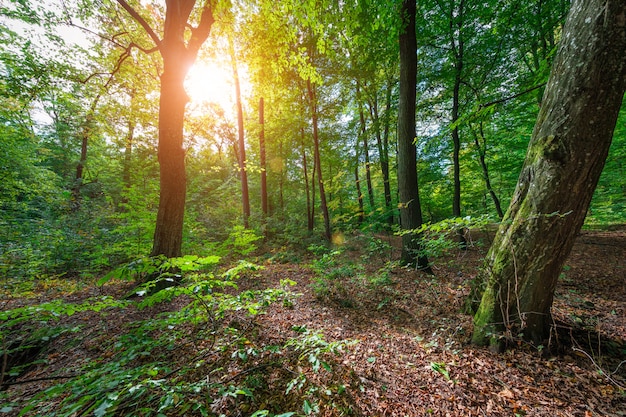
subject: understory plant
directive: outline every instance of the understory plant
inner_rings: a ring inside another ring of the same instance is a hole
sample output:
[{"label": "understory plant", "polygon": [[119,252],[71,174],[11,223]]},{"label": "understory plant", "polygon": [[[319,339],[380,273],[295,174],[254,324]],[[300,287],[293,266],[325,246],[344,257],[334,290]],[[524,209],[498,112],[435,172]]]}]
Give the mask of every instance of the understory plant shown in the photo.
[{"label": "understory plant", "polygon": [[[39,324],[48,324],[79,312],[117,316],[135,315],[140,318],[115,325],[123,327],[116,336],[98,335],[103,340],[95,355],[63,377],[62,382],[43,390],[25,404],[17,404],[4,394],[0,394],[0,409],[7,413],[18,407],[20,416],[60,416],[93,415],[97,417],[122,415],[145,416],[179,416],[264,415],[269,416],[312,415],[328,395],[339,397],[344,390],[326,383],[319,375],[332,369],[332,357],[347,344],[340,342],[327,343],[321,334],[301,329],[293,330],[295,335],[277,344],[263,343],[260,334],[261,330],[255,319],[278,301],[289,307],[295,295],[287,290],[294,281],[282,280],[279,288],[256,290],[240,290],[236,281],[241,274],[254,273],[262,267],[244,261],[221,273],[216,272],[219,258],[187,256],[173,259],[159,259],[128,265],[119,271],[118,277],[140,277],[158,270],[167,273],[174,267],[182,274],[180,285],[153,292],[148,291],[153,282],[149,281],[136,288],[131,299],[118,300],[106,296],[75,304],[59,300],[54,302],[8,310],[0,314],[3,323],[0,335],[5,341]],[[91,342],[79,339],[81,334],[79,325],[70,337],[78,344]],[[283,395],[276,396],[276,388],[282,389]],[[110,273],[101,283],[116,276]],[[12,353],[4,349],[5,357]]]},{"label": "understory plant", "polygon": [[[424,223],[421,227],[411,230],[402,230],[395,233],[398,235],[412,234],[419,237],[422,247],[421,252],[415,253],[415,257],[422,256],[426,256],[431,260],[439,258],[452,251],[460,248],[465,249],[476,244],[473,240],[471,235],[471,231],[477,229],[482,229],[492,222],[489,216],[482,216],[475,218],[467,216],[462,218],[455,218],[447,219],[434,223]],[[458,238],[463,235],[463,242]]]}]

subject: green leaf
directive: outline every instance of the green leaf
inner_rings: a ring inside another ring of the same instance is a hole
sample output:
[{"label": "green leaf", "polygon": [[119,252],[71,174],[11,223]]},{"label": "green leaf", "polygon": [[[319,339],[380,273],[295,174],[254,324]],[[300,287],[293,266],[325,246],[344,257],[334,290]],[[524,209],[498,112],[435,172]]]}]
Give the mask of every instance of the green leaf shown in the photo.
[{"label": "green leaf", "polygon": [[106,400],[105,400],[100,403],[100,404],[94,411],[94,415],[97,417],[101,417],[105,416],[107,411],[113,403],[110,402]]},{"label": "green leaf", "polygon": [[448,380],[450,380],[450,376],[445,363],[441,363],[431,362],[430,366],[432,370],[441,374]]},{"label": "green leaf", "polygon": [[303,404],[303,410],[306,415],[310,415],[313,411],[313,409],[311,405],[308,400],[305,400]]}]

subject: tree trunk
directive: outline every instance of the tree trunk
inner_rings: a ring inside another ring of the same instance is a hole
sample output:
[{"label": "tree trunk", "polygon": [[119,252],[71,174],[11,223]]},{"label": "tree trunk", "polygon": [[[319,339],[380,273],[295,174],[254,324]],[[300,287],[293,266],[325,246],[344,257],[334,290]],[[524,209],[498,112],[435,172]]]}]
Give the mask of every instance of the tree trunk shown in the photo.
[{"label": "tree trunk", "polygon": [[487,147],[483,127],[483,123],[481,120],[479,126],[479,131],[482,142],[481,146],[478,135],[470,125],[470,129],[474,137],[474,141],[479,157],[479,162],[481,167],[486,188],[493,202],[498,216],[501,221],[504,216],[504,214],[502,210],[500,201],[492,187],[488,168],[485,157]]},{"label": "tree trunk", "polygon": [[360,92],[360,84],[357,79],[356,88],[356,95],[358,103],[359,110],[359,114],[361,129],[361,135],[363,142],[363,149],[365,161],[366,173],[366,181],[368,193],[368,197],[370,206],[370,210],[374,211],[375,207],[373,188],[371,177],[371,167],[369,153],[369,143],[367,137],[367,132],[365,116],[362,99]]},{"label": "tree trunk", "polygon": [[474,322],[473,343],[502,346],[503,336],[515,337],[521,333],[525,339],[541,345],[549,335],[552,303],[556,284],[566,258],[581,227],[607,156],[626,85],[626,3],[622,1],[592,0],[574,0],[572,5],[525,160],[512,201],[486,259],[486,286]]},{"label": "tree trunk", "polygon": [[185,151],[183,147],[183,127],[185,108],[188,98],[183,83],[187,72],[177,63],[165,59],[165,68],[161,78],[159,118],[159,134],[158,157],[160,168],[160,198],[152,252],[150,256],[164,255],[169,258],[181,256],[186,189]]},{"label": "tree trunk", "polygon": [[94,123],[94,117],[97,106],[103,92],[97,94],[92,102],[87,114],[85,120],[81,134],[81,149],[80,158],[76,168],[75,179],[72,189],[71,211],[78,211],[81,206],[81,188],[84,184],[84,168],[87,161],[88,147],[89,140],[91,135]]},{"label": "tree trunk", "polygon": [[314,206],[312,202],[311,193],[311,188],[309,184],[308,163],[307,164],[306,150],[304,142],[304,129],[301,129],[301,137],[302,155],[303,173],[305,184],[306,203],[307,211],[307,231],[312,232],[314,228]]},{"label": "tree trunk", "polygon": [[[398,178],[400,217],[401,226],[402,230],[413,230],[419,228],[422,224],[422,218],[418,187],[415,138],[416,134],[415,112],[416,108],[417,47],[415,27],[416,0],[404,0],[401,10],[402,29],[399,36],[400,52],[400,73],[398,119]],[[415,265],[419,268],[430,271],[427,256],[423,251],[419,236],[413,233],[407,233],[402,236],[402,250],[401,261],[405,264]]]},{"label": "tree trunk", "polygon": [[357,219],[359,224],[363,223],[365,219],[364,205],[363,200],[363,196],[360,183],[359,169],[360,161],[359,146],[359,142],[357,139],[355,142],[355,154],[356,154],[354,171],[356,191],[357,191],[358,211],[358,215]]},{"label": "tree trunk", "polygon": [[[450,12],[450,28],[451,46],[454,56],[454,72],[453,99],[451,116],[453,149],[453,198],[452,213],[454,217],[461,217],[461,193],[460,170],[460,150],[461,146],[458,122],[460,110],[460,91],[462,80],[462,75],[464,64],[464,40],[462,34],[464,19],[464,0],[460,0],[456,16],[456,25],[454,24],[455,18],[455,13]],[[467,244],[465,236],[465,230],[459,229],[457,236],[461,248],[466,248]],[[455,32],[458,37],[455,41]]]},{"label": "tree trunk", "polygon": [[[181,255],[186,189],[185,152],[183,145],[183,127],[185,108],[188,98],[184,88],[184,80],[202,45],[209,35],[214,20],[211,2],[205,2],[201,11],[198,27],[191,27],[188,20],[196,2],[195,0],[165,0],[166,10],[162,40],[142,16],[124,0],[116,1],[135,19],[153,41],[163,60],[163,70],[160,89],[158,158],[160,167],[160,197],[151,256],[163,255],[167,257],[177,257]],[[192,33],[190,37],[185,36],[188,31]]]},{"label": "tree trunk", "polygon": [[238,129],[238,161],[241,185],[241,191],[243,223],[245,228],[249,228],[250,206],[248,181],[247,172],[247,165],[245,145],[245,138],[242,101],[241,98],[241,92],[239,76],[234,48],[232,39],[229,39],[229,46],[235,87]]},{"label": "tree trunk", "polygon": [[259,103],[259,119],[260,129],[259,138],[260,158],[261,180],[261,198],[262,212],[264,216],[268,216],[269,212],[268,204],[267,185],[266,155],[265,140],[265,131],[264,108],[264,102],[263,98],[260,98]]},{"label": "tree trunk", "polygon": [[381,141],[378,107],[375,101],[373,108],[375,115],[375,119],[378,123],[376,124],[377,128],[377,142],[381,168],[381,172],[383,177],[385,201],[385,206],[389,214],[388,217],[388,222],[390,225],[394,224],[394,219],[392,205],[389,166],[389,141],[390,119],[390,115],[392,100],[392,84],[390,80],[387,85],[384,121],[384,126],[382,139]]},{"label": "tree trunk", "polygon": [[324,183],[322,175],[321,164],[318,129],[317,98],[316,97],[315,89],[310,80],[307,80],[307,86],[310,102],[313,128],[314,150],[314,163],[317,174],[320,196],[320,208],[321,208],[324,220],[325,232],[325,237],[330,241],[332,234],[330,223],[330,217],[328,209],[324,187]]},{"label": "tree trunk", "polygon": [[71,210],[74,212],[79,210],[81,206],[81,188],[83,184],[84,177],[83,176],[84,167],[87,159],[88,144],[93,122],[93,113],[90,111],[87,116],[81,133],[81,149],[80,158],[76,168],[75,179],[72,188],[72,193]]}]

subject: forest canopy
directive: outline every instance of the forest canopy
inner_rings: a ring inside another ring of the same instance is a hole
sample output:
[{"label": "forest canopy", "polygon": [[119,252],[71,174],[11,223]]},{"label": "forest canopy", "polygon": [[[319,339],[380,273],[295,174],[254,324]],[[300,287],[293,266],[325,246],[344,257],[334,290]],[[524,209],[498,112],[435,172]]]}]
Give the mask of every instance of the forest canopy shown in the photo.
[{"label": "forest canopy", "polygon": [[[246,225],[269,236],[292,238],[326,227],[326,234],[356,230],[392,230],[397,223],[396,122],[398,103],[398,4],[332,2],[210,3],[215,21],[191,66],[184,84],[190,101],[186,105],[182,137],[187,183],[182,253],[206,254],[209,242],[223,241],[237,225]],[[6,2],[2,9],[2,207],[4,268],[14,274],[52,273],[91,274],[151,251],[159,197],[159,94],[164,62],[154,41],[164,34],[165,3],[133,4],[150,33],[117,2],[48,3]],[[468,216],[498,221],[510,201],[523,160],[569,4],[565,0],[545,2],[420,2],[417,15],[417,66],[416,140],[419,183],[424,221],[434,223],[447,218]],[[605,225],[623,222],[626,182],[623,167],[624,119],[620,117],[609,157],[586,220],[587,225]],[[199,27],[201,9],[188,16],[193,27]],[[261,98],[264,104],[262,124],[259,115]]]}]

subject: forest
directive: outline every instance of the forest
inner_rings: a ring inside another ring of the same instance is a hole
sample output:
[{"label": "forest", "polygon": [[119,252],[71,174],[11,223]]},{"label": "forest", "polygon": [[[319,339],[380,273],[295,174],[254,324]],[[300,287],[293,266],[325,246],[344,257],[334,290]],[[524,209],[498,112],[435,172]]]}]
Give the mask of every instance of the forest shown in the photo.
[{"label": "forest", "polygon": [[0,416],[254,416],[626,416],[626,105],[626,2],[605,0],[29,0],[0,1]]}]

